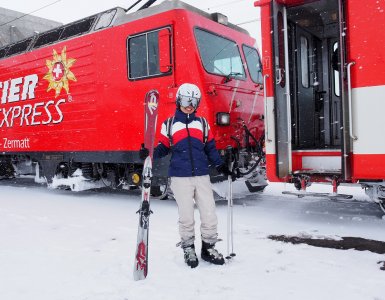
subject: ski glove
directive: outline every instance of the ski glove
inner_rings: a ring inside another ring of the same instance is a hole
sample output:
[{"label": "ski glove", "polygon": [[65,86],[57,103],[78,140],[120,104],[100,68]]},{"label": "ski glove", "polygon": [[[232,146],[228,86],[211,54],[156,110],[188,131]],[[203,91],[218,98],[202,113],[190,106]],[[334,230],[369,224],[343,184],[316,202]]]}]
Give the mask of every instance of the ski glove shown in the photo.
[{"label": "ski glove", "polygon": [[149,154],[149,150],[143,145],[145,144],[142,144],[140,149],[139,152],[139,156],[141,160],[145,160]]},{"label": "ski glove", "polygon": [[226,177],[231,176],[232,181],[235,181],[236,177],[236,174],[234,172],[230,171],[227,165],[225,164],[223,164],[216,167],[216,168],[218,172],[218,173],[222,174]]}]

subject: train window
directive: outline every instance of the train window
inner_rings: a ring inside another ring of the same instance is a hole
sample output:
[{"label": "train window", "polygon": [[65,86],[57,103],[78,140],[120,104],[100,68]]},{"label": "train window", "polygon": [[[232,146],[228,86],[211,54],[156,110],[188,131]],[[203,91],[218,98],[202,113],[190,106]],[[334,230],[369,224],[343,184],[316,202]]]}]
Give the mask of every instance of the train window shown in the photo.
[{"label": "train window", "polygon": [[262,84],[263,80],[262,73],[262,67],[260,58],[257,50],[254,48],[244,45],[243,46],[243,50],[245,57],[248,69],[252,80],[256,83]]},{"label": "train window", "polygon": [[39,48],[39,47],[53,43],[59,40],[61,34],[63,30],[63,28],[60,28],[55,30],[40,34],[37,39],[33,47],[34,48]]},{"label": "train window", "polygon": [[339,58],[338,57],[339,52],[338,49],[338,42],[335,42],[333,45],[332,63],[333,65],[333,78],[334,92],[337,97],[341,96],[340,95],[340,77],[338,61]]},{"label": "train window", "polygon": [[33,49],[41,47],[45,45],[51,44],[59,40],[63,40],[69,38],[73,36],[84,34],[90,30],[97,16],[95,16],[85,19],[75,23],[40,34],[33,45]]},{"label": "train window", "polygon": [[147,64],[147,72],[148,76],[157,75],[161,73],[159,69],[159,49],[158,36],[158,32],[159,31],[147,34],[147,44],[148,42],[147,53],[148,57]]},{"label": "train window", "polygon": [[0,51],[0,59],[6,56],[7,50],[8,50],[8,46],[1,48]]},{"label": "train window", "polygon": [[71,37],[74,36],[83,34],[89,31],[91,28],[96,18],[96,15],[92,17],[88,18],[72,24],[67,25],[69,26],[64,27],[64,30],[60,37],[60,40],[66,39]]},{"label": "train window", "polygon": [[308,64],[309,54],[308,40],[306,37],[302,36],[300,38],[300,50],[301,70],[301,78],[302,86],[306,88],[310,87],[309,86],[309,62]]},{"label": "train window", "polygon": [[28,38],[30,39],[26,39],[19,42],[10,46],[8,51],[6,55],[9,56],[20,53],[26,51],[31,42],[33,38]]},{"label": "train window", "polygon": [[147,70],[147,39],[146,35],[142,35],[129,39],[129,78],[137,78],[144,77],[148,75]]},{"label": "train window", "polygon": [[[129,65],[128,63],[129,71],[129,79],[139,79],[156,76],[163,75],[165,74],[160,71],[159,60],[159,33],[162,29],[148,32],[131,37],[128,40],[128,51]],[[170,72],[166,73],[166,74],[170,74]],[[170,41],[171,44],[171,38]]]},{"label": "train window", "polygon": [[233,41],[198,28],[195,29],[195,34],[202,62],[204,67],[207,72],[225,76],[229,76],[242,79],[246,78],[242,60],[240,54],[237,44]]}]

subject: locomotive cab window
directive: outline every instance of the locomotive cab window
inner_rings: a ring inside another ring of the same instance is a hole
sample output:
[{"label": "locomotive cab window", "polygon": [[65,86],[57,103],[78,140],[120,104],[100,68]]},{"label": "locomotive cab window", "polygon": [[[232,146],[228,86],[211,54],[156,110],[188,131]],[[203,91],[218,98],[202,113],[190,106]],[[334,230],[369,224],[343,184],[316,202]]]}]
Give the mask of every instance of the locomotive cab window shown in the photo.
[{"label": "locomotive cab window", "polygon": [[37,48],[41,47],[45,45],[51,44],[59,40],[60,36],[63,31],[64,28],[60,28],[44,33],[40,34],[35,42],[33,47],[34,49]]},{"label": "locomotive cab window", "polygon": [[262,67],[260,58],[258,53],[256,49],[245,45],[243,45],[243,50],[247,65],[252,81],[259,84],[262,84],[263,80],[262,71]]},{"label": "locomotive cab window", "polygon": [[[171,32],[169,28],[164,28],[162,29],[156,30],[137,35],[128,38],[127,44],[128,52],[128,69],[129,79],[133,80],[170,74],[171,72]],[[165,70],[164,62],[166,56],[168,61]],[[166,35],[166,43],[164,42]],[[167,52],[169,53],[162,53]]]},{"label": "locomotive cab window", "polygon": [[[237,44],[233,41],[198,28],[195,28],[195,34],[201,59],[204,67],[207,72],[228,77],[240,79],[245,79],[246,77],[243,64]],[[216,44],[216,48],[212,46]]]},{"label": "locomotive cab window", "polygon": [[90,31],[96,19],[96,16],[93,16],[86,19],[76,22],[70,24],[64,27],[64,29],[62,33],[61,32],[60,40],[62,40],[79,35],[86,33]]},{"label": "locomotive cab window", "polygon": [[28,47],[33,39],[34,38],[28,38],[30,39],[26,39],[19,42],[10,46],[6,55],[6,56],[10,56],[16,54],[21,53],[27,50]]},{"label": "locomotive cab window", "polygon": [[5,57],[9,47],[8,46],[4,46],[6,47],[0,48],[0,59],[4,57]]},{"label": "locomotive cab window", "polygon": [[305,88],[309,88],[309,53],[308,40],[306,37],[302,36],[300,38],[300,49],[301,69],[301,78],[302,86]]}]

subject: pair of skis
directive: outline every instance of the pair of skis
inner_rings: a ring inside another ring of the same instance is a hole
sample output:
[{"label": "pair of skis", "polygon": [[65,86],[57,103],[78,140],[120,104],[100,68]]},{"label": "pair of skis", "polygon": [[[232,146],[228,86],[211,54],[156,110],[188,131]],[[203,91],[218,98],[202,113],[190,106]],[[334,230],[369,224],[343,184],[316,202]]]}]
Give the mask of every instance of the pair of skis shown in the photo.
[{"label": "pair of skis", "polygon": [[148,247],[149,225],[149,217],[152,212],[150,208],[150,195],[152,176],[152,160],[154,148],[154,141],[155,137],[158,112],[159,94],[157,90],[150,90],[145,97],[145,112],[144,135],[144,146],[149,150],[149,154],[144,162],[142,176],[142,190],[140,206],[137,212],[139,215],[139,221],[137,239],[134,268],[133,275],[135,280],[141,280],[145,279],[148,273]]}]

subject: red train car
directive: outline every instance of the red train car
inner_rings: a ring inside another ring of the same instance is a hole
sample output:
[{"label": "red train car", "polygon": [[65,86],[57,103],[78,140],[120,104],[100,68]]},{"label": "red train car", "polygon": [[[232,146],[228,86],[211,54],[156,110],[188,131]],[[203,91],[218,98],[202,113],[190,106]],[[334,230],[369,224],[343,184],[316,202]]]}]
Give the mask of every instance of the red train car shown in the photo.
[{"label": "red train car", "polygon": [[[199,111],[209,122],[219,149],[224,149],[229,145],[233,146],[237,155],[241,154],[241,169],[255,168],[253,161],[259,156],[264,134],[262,76],[259,54],[254,46],[255,40],[244,30],[227,22],[227,18],[220,14],[208,14],[180,1],[166,1],[158,5],[127,14],[123,8],[115,8],[43,33],[0,49],[0,150],[1,154],[0,177],[13,176],[14,172],[22,173],[28,167],[38,166],[36,173],[51,184],[70,186],[74,190],[83,189],[73,178],[82,175],[87,183],[126,187],[137,183],[142,163],[137,153],[143,140],[144,97],[149,90],[155,89],[159,91],[159,120],[163,120],[175,112],[175,94],[181,83],[190,82],[199,86],[203,95]],[[159,178],[165,178],[164,168],[158,162]]]},{"label": "red train car", "polygon": [[385,31],[381,29],[384,24],[385,1],[331,0],[262,0],[254,2],[261,10],[264,77],[266,84],[265,104],[266,108],[266,154],[267,176],[270,181],[293,182],[301,192],[296,194],[303,195],[306,186],[315,181],[331,182],[333,186],[332,197],[344,196],[337,194],[337,186],[341,183],[357,183],[366,189],[367,194],[385,211],[385,139],[382,137],[385,119],[382,114],[385,92]]}]

